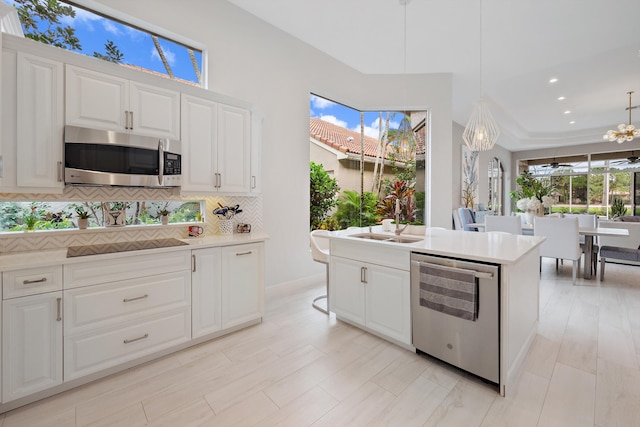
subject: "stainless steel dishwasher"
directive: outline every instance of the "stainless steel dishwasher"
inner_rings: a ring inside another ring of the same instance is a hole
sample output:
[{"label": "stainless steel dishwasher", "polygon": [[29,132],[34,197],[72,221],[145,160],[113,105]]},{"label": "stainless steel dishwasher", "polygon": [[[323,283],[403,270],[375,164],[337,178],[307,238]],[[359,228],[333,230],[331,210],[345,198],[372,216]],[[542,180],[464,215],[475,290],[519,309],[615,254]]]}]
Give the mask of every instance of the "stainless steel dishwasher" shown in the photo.
[{"label": "stainless steel dishwasher", "polygon": [[[499,384],[500,374],[499,343],[499,278],[500,270],[498,265],[435,256],[416,253],[411,254],[411,299],[413,344],[417,350],[453,365],[494,383]],[[458,310],[449,306],[456,306],[457,301],[449,302],[460,292],[456,286],[469,286],[465,291],[474,289],[473,302],[462,301],[466,308]],[[439,292],[451,292],[446,296],[438,295]]]}]

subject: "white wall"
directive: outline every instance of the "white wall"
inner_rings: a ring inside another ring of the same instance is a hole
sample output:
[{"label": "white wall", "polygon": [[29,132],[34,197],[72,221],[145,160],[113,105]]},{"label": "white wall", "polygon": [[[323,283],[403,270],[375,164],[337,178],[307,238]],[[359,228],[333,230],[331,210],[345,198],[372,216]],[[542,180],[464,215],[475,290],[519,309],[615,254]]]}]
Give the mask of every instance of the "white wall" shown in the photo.
[{"label": "white wall", "polygon": [[[480,152],[478,163],[479,163],[478,201],[486,206],[488,205],[488,167],[490,160],[496,157],[501,161],[504,171],[504,192],[503,196],[504,214],[508,216],[511,212],[511,204],[509,193],[512,187],[511,178],[518,171],[513,166],[512,153],[508,150],[499,145],[502,138],[507,138],[503,135],[498,140],[493,149],[485,152]],[[462,135],[465,127],[453,122],[453,159],[454,157],[452,172],[453,200],[452,210],[462,206],[461,201],[461,147],[465,144]]]},{"label": "white wall", "polygon": [[[313,92],[359,109],[393,109],[405,107],[417,110],[429,109],[434,160],[426,170],[439,181],[432,194],[431,207],[452,205],[452,184],[448,179],[452,163],[451,78],[449,74],[427,75],[363,75],[222,0],[192,0],[186,5],[170,0],[99,0],[105,5],[202,43],[208,47],[209,89],[255,103],[263,114],[262,180],[265,230],[271,235],[266,252],[266,285],[292,280],[323,272],[323,267],[312,262],[308,247],[309,92]],[[434,209],[430,213],[431,225],[450,225],[450,210]],[[402,84],[410,88],[405,98],[398,89]]]}]

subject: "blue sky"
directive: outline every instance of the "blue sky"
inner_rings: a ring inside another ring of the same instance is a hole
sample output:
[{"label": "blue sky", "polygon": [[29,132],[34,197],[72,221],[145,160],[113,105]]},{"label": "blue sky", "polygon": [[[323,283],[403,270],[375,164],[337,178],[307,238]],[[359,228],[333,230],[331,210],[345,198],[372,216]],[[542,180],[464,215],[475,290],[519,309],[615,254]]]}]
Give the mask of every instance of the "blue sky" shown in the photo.
[{"label": "blue sky", "polygon": [[[315,118],[319,118],[323,120],[348,129],[360,132],[360,112],[356,110],[312,94],[310,97],[310,117]],[[379,137],[380,122],[379,117],[379,112],[365,112],[364,115],[365,134],[376,139]],[[392,114],[389,128],[394,129],[398,128],[401,116],[399,115],[393,116]],[[386,118],[386,113],[383,113],[383,125]]]},{"label": "blue sky", "polygon": [[[154,71],[166,74],[165,69],[156,50],[150,35],[148,34],[75,7],[76,18],[64,18],[61,22],[63,26],[69,26],[73,27],[82,47],[82,53],[92,56],[94,51],[100,53],[105,54],[104,46],[108,39],[112,41],[124,55],[122,62],[128,64],[136,65]],[[160,38],[160,44],[175,76],[179,78],[195,82],[197,81],[187,50],[172,42]],[[195,51],[198,63],[201,63],[201,55]],[[14,5],[13,0],[4,0],[7,4]]]}]

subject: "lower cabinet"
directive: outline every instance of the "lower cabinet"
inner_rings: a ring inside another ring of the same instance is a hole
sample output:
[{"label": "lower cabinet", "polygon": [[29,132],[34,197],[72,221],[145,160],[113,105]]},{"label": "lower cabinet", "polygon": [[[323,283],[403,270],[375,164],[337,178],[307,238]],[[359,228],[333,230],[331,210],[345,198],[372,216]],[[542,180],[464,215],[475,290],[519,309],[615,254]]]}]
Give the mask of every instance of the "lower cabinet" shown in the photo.
[{"label": "lower cabinet", "polygon": [[252,243],[248,244],[193,250],[192,291],[193,295],[192,306],[192,334],[193,338],[235,327],[254,320],[260,319],[263,314],[263,253],[264,243]]},{"label": "lower cabinet", "polygon": [[220,335],[261,319],[263,315],[264,261],[264,243],[256,242],[229,246],[146,254],[3,272],[0,276],[3,300],[0,309],[2,339],[0,413],[34,399],[28,397],[73,380],[79,380],[93,374],[188,343],[196,338],[216,333]]},{"label": "lower cabinet", "polygon": [[3,301],[2,332],[2,402],[8,402],[63,383],[63,357],[62,336],[63,332],[62,313],[62,291],[21,297]]},{"label": "lower cabinet", "polygon": [[365,262],[333,256],[331,260],[330,271],[330,293],[332,310],[340,318],[407,345],[411,345],[410,290],[410,275],[408,271],[387,267]]},{"label": "lower cabinet", "polygon": [[190,271],[187,269],[180,271],[70,289],[64,291],[65,306],[64,343],[65,354],[64,361],[64,377],[65,381],[74,379],[189,341],[191,336],[190,289]]}]

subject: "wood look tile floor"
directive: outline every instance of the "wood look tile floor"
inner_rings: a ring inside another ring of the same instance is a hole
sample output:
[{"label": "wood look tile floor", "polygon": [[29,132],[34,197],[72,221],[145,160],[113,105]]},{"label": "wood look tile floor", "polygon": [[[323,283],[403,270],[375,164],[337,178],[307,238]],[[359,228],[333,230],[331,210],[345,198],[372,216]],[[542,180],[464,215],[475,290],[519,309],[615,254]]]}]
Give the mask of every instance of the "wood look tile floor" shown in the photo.
[{"label": "wood look tile floor", "polygon": [[565,263],[557,274],[552,260],[544,261],[540,294],[540,327],[516,385],[508,397],[499,397],[496,388],[433,359],[421,357],[310,308],[312,298],[323,292],[323,281],[275,286],[267,290],[266,313],[263,323],[29,405],[0,416],[0,427],[97,426],[430,426],[495,427],[640,426],[640,268],[608,264],[605,281],[579,279],[577,287],[571,284],[571,266]]}]

